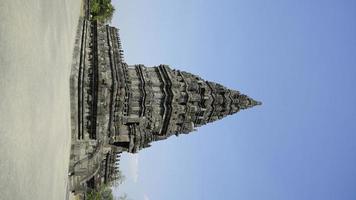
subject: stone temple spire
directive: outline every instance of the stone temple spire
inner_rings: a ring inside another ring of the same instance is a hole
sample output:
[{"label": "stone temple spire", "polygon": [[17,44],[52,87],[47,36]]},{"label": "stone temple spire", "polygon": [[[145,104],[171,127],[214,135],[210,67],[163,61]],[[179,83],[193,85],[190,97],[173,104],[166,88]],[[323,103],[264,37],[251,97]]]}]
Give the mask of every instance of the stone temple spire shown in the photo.
[{"label": "stone temple spire", "polygon": [[118,151],[136,152],[143,148],[148,147],[151,142],[165,139],[173,135],[186,134],[193,131],[198,127],[218,120],[242,110],[261,104],[238,91],[231,90],[217,83],[204,80],[200,77],[184,71],[174,70],[166,65],[161,65],[153,67],[146,67],[142,65],[127,65],[123,59],[120,39],[117,28],[92,23],[86,40],[88,47],[89,56],[84,59],[87,68],[78,68],[82,70],[78,86],[78,102],[83,104],[78,107],[78,139],[88,138],[92,140],[106,138],[109,145],[116,146]]},{"label": "stone temple spire", "polygon": [[142,65],[127,65],[123,59],[123,52],[117,28],[101,24],[95,21],[80,20],[80,33],[75,43],[80,46],[76,54],[71,73],[71,99],[72,141],[70,161],[71,191],[83,191],[85,187],[96,188],[115,179],[116,175],[116,155],[123,152],[135,153],[144,148],[149,147],[152,142],[165,139],[173,135],[187,134],[208,123],[216,121],[241,110],[262,104],[235,90],[229,89],[217,83],[206,81],[199,77],[190,73],[172,69],[166,65],[161,65],[153,67],[146,67]]},{"label": "stone temple spire", "polygon": [[245,109],[250,108],[259,105],[263,104],[259,101],[257,101],[251,98],[246,95],[242,94],[238,94],[240,93],[238,91],[234,91],[235,93],[234,97],[233,95],[232,98],[234,107],[238,108],[235,111],[235,108],[233,114],[237,112],[241,109]]},{"label": "stone temple spire", "polygon": [[256,101],[249,97],[237,91],[229,89],[217,83],[212,82],[203,80],[198,76],[191,74],[187,72],[179,72],[184,75],[190,80],[189,83],[188,88],[194,88],[187,92],[189,96],[196,96],[201,97],[194,101],[190,101],[185,105],[188,107],[197,107],[198,112],[188,113],[184,114],[187,115],[191,114],[190,119],[195,119],[193,122],[195,127],[197,127],[223,118],[228,115],[232,115],[242,109],[247,109],[262,103]]},{"label": "stone temple spire", "polygon": [[206,81],[199,77],[187,72],[172,69],[166,65],[161,65],[153,67],[146,67],[142,65],[127,65],[123,59],[120,39],[117,28],[93,23],[88,27],[87,43],[89,55],[84,62],[88,64],[85,68],[79,68],[82,72],[77,75],[83,79],[78,82],[78,101],[84,105],[78,105],[78,139],[89,138],[93,140],[103,138],[108,138],[108,144],[118,147],[118,151],[136,152],[150,145],[151,142],[165,139],[173,135],[186,134],[205,124],[218,120],[242,110],[261,104],[238,91],[231,90],[217,83]]},{"label": "stone temple spire", "polygon": [[261,103],[237,91],[229,89],[217,83],[206,81],[199,77],[187,72],[177,70],[173,70],[166,65],[162,65],[155,67],[146,67],[142,65],[129,66],[125,64],[123,66],[123,77],[125,77],[124,90],[125,97],[121,115],[121,120],[116,121],[116,126],[121,129],[112,134],[113,138],[113,144],[123,147],[130,152],[136,152],[140,149],[149,145],[150,142],[165,139],[172,135],[186,134],[195,130],[195,128],[223,118],[228,115],[234,114],[242,109],[246,109],[261,104]]}]

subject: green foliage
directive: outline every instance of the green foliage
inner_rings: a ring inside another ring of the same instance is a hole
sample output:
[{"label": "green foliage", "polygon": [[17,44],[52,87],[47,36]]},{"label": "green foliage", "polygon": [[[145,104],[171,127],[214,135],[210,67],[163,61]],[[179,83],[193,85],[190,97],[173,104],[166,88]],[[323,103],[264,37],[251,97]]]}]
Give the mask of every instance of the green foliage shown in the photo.
[{"label": "green foliage", "polygon": [[97,190],[94,190],[87,193],[87,199],[90,200],[114,200],[113,193],[112,195],[112,190],[109,186],[105,186],[105,185],[101,187]]},{"label": "green foliage", "polygon": [[[87,193],[86,195],[86,199],[91,200],[114,200],[114,198],[111,187],[107,185],[105,185],[103,186],[97,190],[93,190]],[[133,199],[129,198],[127,194],[125,192],[124,194],[120,196],[115,198],[115,199],[122,200],[131,200]]]},{"label": "green foliage", "polygon": [[94,20],[97,20],[102,23],[109,23],[111,20],[113,16],[115,9],[111,2],[111,0],[91,0],[91,5],[90,9],[91,15],[92,15]]}]

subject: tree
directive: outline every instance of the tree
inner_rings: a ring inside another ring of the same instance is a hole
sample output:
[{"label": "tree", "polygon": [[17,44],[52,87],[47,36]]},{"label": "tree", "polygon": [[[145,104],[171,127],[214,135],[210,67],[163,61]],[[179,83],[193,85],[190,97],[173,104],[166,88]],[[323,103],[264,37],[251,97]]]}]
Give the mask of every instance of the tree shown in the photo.
[{"label": "tree", "polygon": [[100,189],[94,190],[93,190],[87,193],[87,199],[90,200],[114,200],[113,193],[112,195],[112,190],[108,185],[104,185],[99,188]]},{"label": "tree", "polygon": [[109,23],[112,19],[115,9],[111,2],[111,0],[91,0],[91,4],[90,11],[92,15],[94,20],[97,20],[102,23]]}]

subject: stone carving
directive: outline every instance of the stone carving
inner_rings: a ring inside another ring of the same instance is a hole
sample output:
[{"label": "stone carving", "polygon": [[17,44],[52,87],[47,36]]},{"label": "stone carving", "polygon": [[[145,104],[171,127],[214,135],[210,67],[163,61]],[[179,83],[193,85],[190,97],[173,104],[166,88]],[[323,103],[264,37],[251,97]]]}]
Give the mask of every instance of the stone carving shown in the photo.
[{"label": "stone carving", "polygon": [[258,105],[262,104],[235,90],[231,90],[217,83],[206,81],[199,77],[187,72],[172,69],[166,65],[161,65],[153,67],[146,67],[142,65],[129,65],[124,62],[123,55],[118,29],[81,18],[76,44],[79,51],[75,58],[71,79],[72,139],[72,148],[70,162],[70,189],[78,193],[84,192],[88,188],[93,188],[99,185],[108,183],[116,179],[117,165],[121,152],[137,153],[140,149],[149,147],[152,142],[165,139],[173,135],[186,134],[205,124],[210,123],[237,112]]}]

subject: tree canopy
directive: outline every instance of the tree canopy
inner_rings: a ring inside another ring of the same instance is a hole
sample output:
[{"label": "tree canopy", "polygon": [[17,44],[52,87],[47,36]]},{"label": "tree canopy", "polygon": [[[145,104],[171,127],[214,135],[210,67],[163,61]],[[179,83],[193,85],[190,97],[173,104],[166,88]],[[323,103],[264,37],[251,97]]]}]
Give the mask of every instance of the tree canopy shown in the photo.
[{"label": "tree canopy", "polygon": [[114,200],[111,187],[107,185],[105,185],[96,190],[93,190],[88,193],[87,194],[87,199],[90,200]]},{"label": "tree canopy", "polygon": [[109,23],[112,19],[115,9],[111,2],[111,0],[91,0],[90,8],[90,12],[93,17],[93,19],[103,23]]}]

